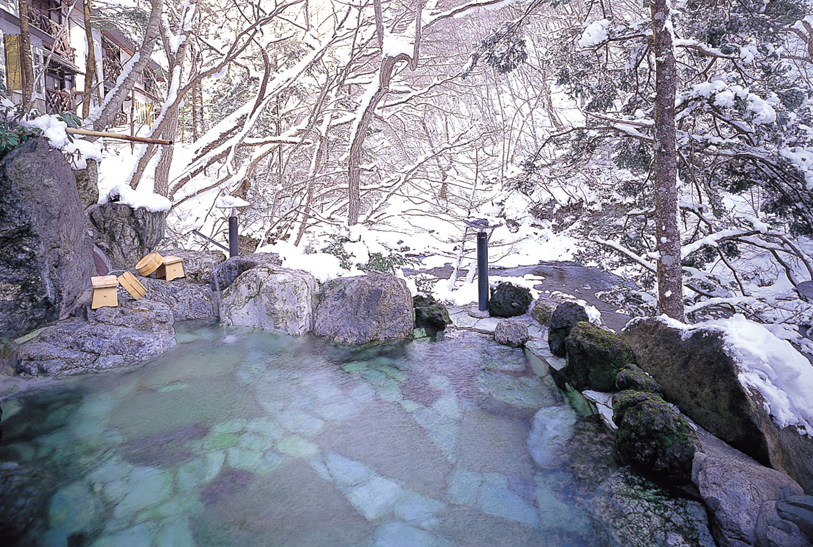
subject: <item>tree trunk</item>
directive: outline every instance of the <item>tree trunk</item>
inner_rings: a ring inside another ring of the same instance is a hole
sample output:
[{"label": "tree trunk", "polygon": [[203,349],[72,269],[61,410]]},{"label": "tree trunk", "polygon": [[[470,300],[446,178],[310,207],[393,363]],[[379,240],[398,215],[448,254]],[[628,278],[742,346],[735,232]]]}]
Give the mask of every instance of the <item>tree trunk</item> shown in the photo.
[{"label": "tree trunk", "polygon": [[18,0],[18,5],[20,21],[20,55],[22,70],[22,102],[25,112],[30,111],[32,107],[34,86],[34,76],[30,35],[29,21],[28,0]]},{"label": "tree trunk", "polygon": [[86,118],[90,115],[91,97],[93,86],[93,80],[97,73],[96,69],[95,46],[92,34],[91,20],[92,4],[92,0],[84,0],[84,19],[86,38],[88,46],[88,51],[85,74],[82,114],[82,118]]},{"label": "tree trunk", "polygon": [[142,45],[131,60],[125,65],[123,75],[126,71],[126,76],[118,81],[116,86],[105,98],[103,104],[92,112],[85,120],[85,125],[91,125],[94,130],[100,131],[107,127],[110,121],[115,115],[139,78],[149,61],[154,48],[158,40],[163,8],[163,0],[150,0],[151,11]]},{"label": "tree trunk", "polygon": [[656,233],[659,256],[657,272],[658,284],[658,312],[674,319],[683,321],[684,317],[680,230],[678,225],[677,166],[675,111],[675,102],[677,73],[670,25],[668,25],[670,9],[668,0],[650,0],[653,29],[654,51],[656,59],[656,87],[655,110],[654,178],[656,202]]},{"label": "tree trunk", "polygon": [[198,80],[192,88],[192,110],[193,142],[201,138],[205,132],[203,112],[203,96],[200,82]]},{"label": "tree trunk", "polygon": [[[155,170],[154,187],[154,193],[166,197],[169,195],[169,174],[173,156],[174,148],[171,146],[163,146],[161,150],[161,155]],[[166,126],[162,134],[162,138],[174,141],[177,133],[178,119],[178,104],[172,106],[167,113],[168,121]]]}]

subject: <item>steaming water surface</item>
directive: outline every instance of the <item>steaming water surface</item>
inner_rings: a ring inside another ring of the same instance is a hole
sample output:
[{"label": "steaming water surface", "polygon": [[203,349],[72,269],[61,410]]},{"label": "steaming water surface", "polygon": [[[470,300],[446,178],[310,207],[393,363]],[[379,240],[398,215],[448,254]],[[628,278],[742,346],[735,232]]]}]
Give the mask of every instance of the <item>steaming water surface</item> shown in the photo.
[{"label": "steaming water surface", "polygon": [[[4,400],[2,460],[42,470],[48,486],[40,519],[19,545],[306,547],[373,546],[435,547],[609,545],[608,535],[583,508],[590,495],[573,475],[569,444],[580,432],[581,419],[563,400],[549,376],[531,367],[522,350],[503,347],[477,334],[457,332],[438,342],[418,341],[398,347],[358,350],[339,348],[309,337],[279,336],[260,331],[212,326],[177,325],[179,346],[138,368],[50,381]],[[589,466],[612,466],[611,456],[603,451]]]}]

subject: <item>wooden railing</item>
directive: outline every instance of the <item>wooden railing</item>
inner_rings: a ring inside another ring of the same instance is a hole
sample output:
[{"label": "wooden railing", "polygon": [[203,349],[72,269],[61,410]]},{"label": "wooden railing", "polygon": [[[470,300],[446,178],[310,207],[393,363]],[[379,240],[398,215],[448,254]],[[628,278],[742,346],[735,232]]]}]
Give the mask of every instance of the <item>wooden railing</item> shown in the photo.
[{"label": "wooden railing", "polygon": [[73,109],[73,100],[69,92],[65,90],[58,90],[46,89],[45,93],[46,103],[46,110],[47,114],[57,114],[74,110]]},{"label": "wooden railing", "polygon": [[75,60],[75,53],[74,49],[70,47],[69,34],[66,29],[60,35],[61,25],[49,18],[48,14],[43,13],[36,9],[29,9],[29,23],[54,38],[55,47],[54,48],[54,53],[73,63]]},{"label": "wooden railing", "polygon": [[103,69],[104,79],[106,82],[115,83],[122,71],[122,65],[118,60],[108,55],[103,55]]}]

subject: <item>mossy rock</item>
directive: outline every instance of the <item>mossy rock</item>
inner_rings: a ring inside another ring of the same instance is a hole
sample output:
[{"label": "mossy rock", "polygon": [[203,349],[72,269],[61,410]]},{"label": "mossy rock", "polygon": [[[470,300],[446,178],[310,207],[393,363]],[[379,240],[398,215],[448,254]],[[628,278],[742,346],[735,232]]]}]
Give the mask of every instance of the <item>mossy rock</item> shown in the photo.
[{"label": "mossy rock", "polygon": [[649,375],[635,364],[628,364],[618,372],[616,379],[616,388],[620,391],[630,390],[655,393],[662,393],[662,386]]},{"label": "mossy rock", "polygon": [[616,446],[619,454],[637,470],[655,482],[663,484],[682,485],[690,483],[692,464],[699,442],[691,425],[681,416],[658,394],[636,391],[623,391],[613,397],[613,421],[618,427],[616,438]]},{"label": "mossy rock", "polygon": [[425,329],[429,336],[443,330],[452,322],[445,306],[441,303],[431,296],[417,295],[413,297],[413,305],[415,313],[415,329]]},{"label": "mossy rock", "polygon": [[615,390],[617,373],[628,364],[634,363],[634,356],[628,345],[617,333],[601,329],[587,322],[578,322],[565,340],[565,346],[567,354],[567,366],[564,372],[574,385],[579,389],[589,388],[597,391],[608,392]]},{"label": "mossy rock", "polygon": [[530,313],[534,320],[536,320],[541,326],[549,326],[554,312],[557,306],[557,303],[545,299],[539,298],[531,309]]}]

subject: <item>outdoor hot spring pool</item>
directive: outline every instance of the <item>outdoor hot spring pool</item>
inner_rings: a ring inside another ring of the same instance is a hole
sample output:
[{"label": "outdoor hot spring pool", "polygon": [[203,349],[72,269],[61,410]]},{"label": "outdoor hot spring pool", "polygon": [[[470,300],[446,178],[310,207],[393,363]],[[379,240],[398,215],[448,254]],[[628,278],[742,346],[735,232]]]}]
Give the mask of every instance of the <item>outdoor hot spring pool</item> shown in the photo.
[{"label": "outdoor hot spring pool", "polygon": [[618,473],[601,427],[583,420],[565,401],[542,366],[532,366],[522,349],[505,348],[476,333],[455,331],[439,342],[420,341],[393,347],[358,350],[337,347],[321,340],[218,326],[177,325],[178,347],[136,368],[32,383],[3,401],[1,460],[38,470],[42,509],[30,530],[16,545],[157,547],[168,546],[300,547],[389,546],[418,547],[593,546],[614,545],[613,536],[595,508],[612,505],[606,488],[600,487],[595,473]]}]

